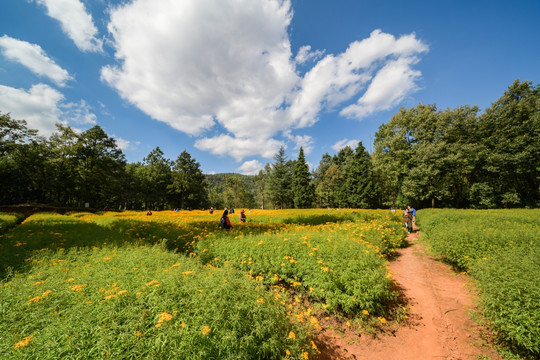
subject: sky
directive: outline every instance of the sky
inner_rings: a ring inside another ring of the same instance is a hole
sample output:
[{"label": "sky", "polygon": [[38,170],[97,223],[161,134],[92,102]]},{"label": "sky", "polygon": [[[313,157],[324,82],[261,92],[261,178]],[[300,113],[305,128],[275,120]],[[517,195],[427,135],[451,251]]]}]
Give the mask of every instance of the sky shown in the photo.
[{"label": "sky", "polygon": [[540,0],[335,0],[11,0],[0,2],[0,113],[7,113],[48,137],[55,131],[57,123],[68,125],[81,132],[97,124],[114,138],[129,162],[140,162],[157,146],[173,161],[184,150],[199,162],[204,173],[225,173],[257,174],[283,146],[288,159],[297,159],[301,146],[311,169],[317,167],[324,153],[335,154],[344,146],[356,147],[359,141],[371,153],[376,132],[402,107],[410,108],[420,104],[436,104],[439,110],[477,104],[482,112],[491,106],[516,79],[540,84]]}]

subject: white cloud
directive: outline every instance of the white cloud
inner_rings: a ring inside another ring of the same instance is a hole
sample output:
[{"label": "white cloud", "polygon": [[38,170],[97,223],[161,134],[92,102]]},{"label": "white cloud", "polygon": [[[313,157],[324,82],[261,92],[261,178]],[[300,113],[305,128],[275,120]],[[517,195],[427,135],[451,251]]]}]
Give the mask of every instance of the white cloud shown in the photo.
[{"label": "white cloud", "polygon": [[141,142],[136,142],[134,143],[130,141],[117,136],[113,134],[113,135],[110,136],[115,139],[116,143],[118,146],[122,151],[131,150],[135,150],[140,143]]},{"label": "white cloud", "polygon": [[339,152],[339,150],[348,146],[353,150],[355,150],[357,147],[360,140],[354,139],[350,140],[345,138],[341,140],[336,143],[331,147],[334,151]]},{"label": "white cloud", "polygon": [[26,67],[35,74],[49,78],[59,86],[65,86],[67,81],[72,79],[68,72],[59,66],[51,59],[47,55],[39,45],[12,38],[4,34],[0,39],[0,49],[4,57],[10,60],[18,63]]},{"label": "white cloud", "polygon": [[69,120],[69,122],[75,125],[93,125],[97,124],[97,118],[95,114],[91,112],[91,108],[83,99],[78,103],[74,103],[60,104],[60,106],[63,110],[62,118]]},{"label": "white cloud", "polygon": [[86,52],[103,52],[103,41],[97,38],[98,31],[93,22],[92,17],[86,10],[84,4],[79,0],[34,0],[39,4],[44,5],[47,9],[47,15],[59,21],[64,32],[72,39],[79,50]]},{"label": "white cloud", "polygon": [[351,105],[343,109],[340,114],[347,117],[362,118],[367,116],[377,111],[387,110],[398,104],[409,94],[417,90],[416,81],[422,74],[418,71],[413,70],[410,66],[417,60],[409,58],[400,58],[385,65],[377,74],[372,81],[368,89],[356,104]]},{"label": "white cloud", "polygon": [[59,123],[73,125],[87,125],[96,123],[96,118],[94,114],[90,112],[90,108],[83,100],[79,103],[65,103],[64,95],[48,85],[40,83],[31,87],[29,91],[0,85],[0,109],[4,112],[10,113],[12,118],[20,120],[26,120],[29,128],[38,130],[41,136],[50,136],[56,129],[55,124]]},{"label": "white cloud", "polygon": [[228,155],[239,161],[251,154],[259,154],[266,158],[272,158],[278,151],[281,146],[285,147],[285,144],[277,140],[273,139],[241,138],[236,138],[229,135],[220,135],[215,137],[199,139],[195,143],[195,147],[201,150],[208,151],[213,154],[218,155]]},{"label": "white cloud", "polygon": [[[401,79],[416,80],[418,72],[415,72],[409,68],[417,61],[416,55],[427,51],[427,46],[413,35],[405,35],[397,39],[392,35],[376,30],[371,33],[369,38],[351,43],[345,52],[336,56],[329,54],[322,59],[303,77],[300,89],[292,98],[289,111],[291,118],[296,119],[298,127],[310,126],[317,121],[318,115],[323,108],[333,109],[340,104],[356,96],[369,84],[376,87],[381,88],[381,80],[394,69],[393,74],[402,74]],[[403,86],[392,90],[403,95],[416,89],[408,85],[406,81],[397,81],[390,85]],[[364,117],[365,113],[348,111],[342,115],[359,118]],[[375,95],[363,100],[366,105],[371,105],[375,99]],[[394,106],[403,96],[399,96],[386,103]]]},{"label": "white cloud", "polygon": [[236,170],[245,175],[256,175],[260,172],[259,171],[265,166],[257,160],[250,160],[252,161],[247,161],[245,162],[237,169]]},{"label": "white cloud", "polygon": [[[393,106],[416,87],[407,85],[405,81],[395,82],[397,96],[384,103],[377,96],[376,89],[381,88],[386,74],[394,64],[401,64],[402,80],[409,69],[409,80],[413,82],[418,78],[410,67],[415,64],[416,58],[428,48],[412,34],[396,38],[379,30],[372,32],[369,38],[351,43],[345,53],[324,55],[324,50],[313,51],[310,46],[303,46],[293,57],[288,31],[292,16],[290,0],[226,0],[218,1],[134,0],[110,10],[111,20],[108,26],[111,35],[117,63],[101,68],[101,79],[112,87],[125,99],[153,118],[168,124],[175,129],[197,137],[195,144],[197,148],[216,154],[231,156],[239,161],[249,156],[258,155],[271,158],[286,141],[303,147],[307,153],[312,150],[312,139],[308,136],[291,136],[290,131],[311,126],[317,122],[321,111],[341,111],[343,103],[358,100],[357,105],[366,109],[374,103],[373,112],[385,106]],[[367,114],[353,107],[348,109],[343,115],[359,118]],[[309,61],[318,61],[301,77],[296,65],[307,66]]]},{"label": "white cloud", "polygon": [[317,60],[318,59],[323,55],[325,51],[318,50],[314,51],[311,50],[311,46],[309,45],[305,45],[300,48],[295,58],[295,62],[298,64],[304,64],[309,61]]},{"label": "white cloud", "polygon": [[284,136],[289,140],[295,143],[295,148],[293,149],[298,150],[302,147],[304,151],[305,155],[309,155],[312,151],[314,147],[314,142],[312,137],[307,135],[297,135],[295,136],[291,135],[290,131],[285,131]]}]

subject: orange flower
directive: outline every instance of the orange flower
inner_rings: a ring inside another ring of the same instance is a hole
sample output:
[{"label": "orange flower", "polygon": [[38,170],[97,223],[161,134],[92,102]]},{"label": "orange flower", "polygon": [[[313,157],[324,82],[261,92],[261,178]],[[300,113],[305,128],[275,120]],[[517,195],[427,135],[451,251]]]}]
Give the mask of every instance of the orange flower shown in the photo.
[{"label": "orange flower", "polygon": [[204,326],[202,329],[202,333],[203,335],[207,335],[211,330],[208,326]]},{"label": "orange flower", "polygon": [[20,347],[24,347],[27,346],[32,339],[32,336],[27,336],[22,340],[14,344],[14,349],[16,349]]}]

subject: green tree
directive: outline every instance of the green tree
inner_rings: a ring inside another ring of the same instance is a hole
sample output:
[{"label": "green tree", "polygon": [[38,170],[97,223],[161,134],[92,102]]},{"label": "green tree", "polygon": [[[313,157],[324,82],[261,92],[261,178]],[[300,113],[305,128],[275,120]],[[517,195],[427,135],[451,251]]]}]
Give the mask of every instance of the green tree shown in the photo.
[{"label": "green tree", "polygon": [[206,179],[200,168],[200,164],[187,152],[183,151],[176,160],[173,165],[172,178],[172,183],[169,187],[169,191],[173,198],[177,208],[179,204],[181,209],[190,208],[200,208],[208,206],[207,184]]},{"label": "green tree", "polygon": [[295,208],[306,208],[311,207],[314,201],[314,190],[311,181],[311,175],[305,159],[303,148],[301,146],[297,160],[294,164],[292,183],[292,189]]},{"label": "green tree", "polygon": [[164,207],[167,202],[167,191],[168,187],[171,183],[171,164],[170,160],[165,158],[163,153],[158,146],[143,159],[142,166],[138,175],[141,180],[141,186],[146,209],[155,209],[160,207]]},{"label": "green tree", "polygon": [[275,206],[283,209],[291,205],[292,191],[291,187],[292,183],[292,163],[287,161],[287,158],[285,154],[285,150],[281,147],[274,157],[275,162],[272,165],[272,169],[270,173],[268,188],[270,197],[274,205]]},{"label": "green tree", "polygon": [[339,172],[335,174],[340,176],[335,176],[334,179],[337,183],[336,186],[336,190],[334,196],[334,203],[339,207],[350,207],[349,198],[351,191],[346,184],[346,177],[350,170],[350,167],[353,161],[354,153],[350,146],[346,146],[338,151],[338,153],[333,157],[333,161],[335,165],[339,168]]},{"label": "green tree", "polygon": [[125,159],[124,155],[117,145],[115,140],[107,135],[101,127],[97,125],[80,134],[74,148],[74,156],[77,161],[77,169],[78,173],[77,182],[80,202],[88,202],[94,207],[99,207],[104,206],[115,200],[118,194],[121,190],[121,182],[125,165]]},{"label": "green tree", "polygon": [[482,145],[480,151],[480,160],[475,170],[477,177],[474,181],[477,188],[490,189],[489,193],[492,197],[491,204],[498,206],[510,207],[515,206],[539,206],[540,200],[540,86],[534,86],[529,82],[521,82],[518,78],[508,89],[481,117],[477,137]]},{"label": "green tree", "polygon": [[372,206],[373,200],[375,197],[375,187],[373,181],[373,173],[371,159],[369,154],[361,142],[359,142],[345,177],[345,186],[348,190],[348,203],[350,207],[359,208],[368,208]]}]

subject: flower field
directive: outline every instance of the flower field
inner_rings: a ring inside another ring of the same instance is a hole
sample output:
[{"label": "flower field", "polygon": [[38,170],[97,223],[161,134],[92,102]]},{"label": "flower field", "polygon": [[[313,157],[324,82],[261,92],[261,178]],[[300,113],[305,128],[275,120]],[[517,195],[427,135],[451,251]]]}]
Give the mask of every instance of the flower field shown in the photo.
[{"label": "flower field", "polygon": [[16,226],[17,220],[0,238],[0,351],[9,359],[58,358],[86,359],[90,358],[215,359],[307,359],[318,352],[311,339],[321,328],[319,317],[337,314],[352,320],[365,318],[383,324],[389,312],[389,305],[396,297],[386,268],[387,260],[404,242],[405,233],[400,218],[387,211],[344,210],[340,211],[314,210],[263,211],[253,209],[244,225],[231,215],[233,229],[227,232],[218,230],[220,214],[199,211],[183,212],[155,212],[151,217],[141,212],[109,213],[35,214]]},{"label": "flower field", "polygon": [[475,279],[480,292],[480,300],[485,316],[490,320],[502,339],[516,352],[530,358],[540,358],[540,210],[520,210],[420,210],[417,214],[417,219],[433,250],[444,256],[447,261],[459,269],[468,271]]}]

